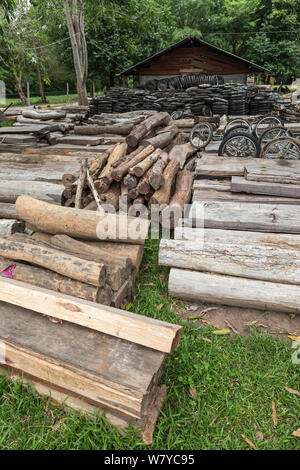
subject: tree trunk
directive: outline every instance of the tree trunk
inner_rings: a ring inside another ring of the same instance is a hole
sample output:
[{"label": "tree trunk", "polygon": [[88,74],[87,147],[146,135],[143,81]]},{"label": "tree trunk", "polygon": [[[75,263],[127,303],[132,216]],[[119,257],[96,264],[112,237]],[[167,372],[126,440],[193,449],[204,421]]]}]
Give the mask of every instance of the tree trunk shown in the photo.
[{"label": "tree trunk", "polygon": [[45,92],[44,86],[44,82],[42,78],[40,66],[38,64],[37,69],[37,74],[39,86],[41,101],[42,103],[46,103],[47,102]]},{"label": "tree trunk", "polygon": [[88,98],[86,86],[87,74],[88,69],[87,50],[84,27],[84,16],[83,12],[84,8],[84,0],[72,0],[72,8],[70,8],[70,0],[63,0],[69,34],[72,47],[74,65],[76,76],[76,85],[78,96],[78,105],[88,105]]},{"label": "tree trunk", "polygon": [[23,105],[26,105],[27,103],[26,97],[23,91],[22,86],[22,78],[21,74],[19,75],[14,71],[13,70],[14,82],[15,86],[19,95],[21,101]]}]

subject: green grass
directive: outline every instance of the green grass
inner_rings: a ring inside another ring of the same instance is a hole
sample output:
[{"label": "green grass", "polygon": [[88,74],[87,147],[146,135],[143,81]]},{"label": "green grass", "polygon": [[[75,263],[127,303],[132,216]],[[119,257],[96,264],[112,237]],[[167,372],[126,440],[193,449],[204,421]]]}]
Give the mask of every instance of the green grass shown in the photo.
[{"label": "green grass", "polygon": [[[77,94],[70,94],[69,96],[65,95],[51,95],[47,96],[47,104],[46,104],[42,104],[40,96],[31,97],[30,102],[31,100],[31,105],[35,105],[38,104],[43,106],[47,106],[48,103],[49,104],[71,104],[77,101]],[[7,98],[5,107],[6,106],[10,104],[12,101],[13,105],[11,106],[24,106],[19,98]]]},{"label": "green grass", "polygon": [[[183,321],[180,316],[182,304],[167,296],[167,283],[168,269],[157,266],[158,241],[147,241],[142,270],[138,280],[136,301],[130,308],[134,311],[150,317],[183,324],[184,330],[179,347],[166,361],[162,382],[168,386],[168,393],[159,418],[152,445],[148,447],[143,444],[137,434],[131,430],[124,436],[120,436],[115,428],[108,423],[104,417],[94,415],[92,420],[73,412],[60,409],[33,392],[30,386],[22,387],[18,382],[12,383],[5,378],[0,378],[0,449],[107,449],[111,450],[148,449],[250,449],[241,434],[254,443],[257,449],[300,449],[300,439],[291,435],[300,425],[300,398],[287,392],[284,387],[299,389],[299,366],[291,363],[291,345],[265,334],[253,333],[247,337],[214,335],[212,326],[203,328]],[[274,399],[278,418],[278,426],[274,428],[272,417],[272,403]],[[259,440],[258,432],[264,439]],[[210,339],[211,343],[202,339]]]}]

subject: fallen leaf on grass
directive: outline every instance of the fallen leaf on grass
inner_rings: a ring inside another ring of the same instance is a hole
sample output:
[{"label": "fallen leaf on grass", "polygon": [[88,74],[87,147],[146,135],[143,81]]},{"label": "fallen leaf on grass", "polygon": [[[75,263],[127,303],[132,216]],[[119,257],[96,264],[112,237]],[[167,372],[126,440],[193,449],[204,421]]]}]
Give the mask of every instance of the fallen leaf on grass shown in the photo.
[{"label": "fallen leaf on grass", "polygon": [[264,437],[262,432],[261,431],[257,431],[255,435],[256,435],[256,439],[261,442],[264,440]]},{"label": "fallen leaf on grass", "polygon": [[277,417],[277,415],[275,402],[273,399],[272,404],[272,416],[274,427],[277,427],[278,422]]},{"label": "fallen leaf on grass", "polygon": [[209,426],[212,426],[216,421],[218,417],[217,415],[211,422],[210,424],[209,422]]},{"label": "fallen leaf on grass", "polygon": [[213,342],[208,338],[204,337],[200,338],[204,341],[211,343]]},{"label": "fallen leaf on grass", "polygon": [[133,304],[129,302],[129,304],[128,302],[125,308],[128,312],[131,308],[133,306],[131,305]]},{"label": "fallen leaf on grass", "polygon": [[238,380],[234,379],[236,380],[233,380],[230,386],[230,390],[233,386],[238,385],[239,385],[239,384]]},{"label": "fallen leaf on grass", "polygon": [[259,322],[257,321],[259,320],[254,320],[256,321],[252,321],[244,323],[246,325],[253,325]]},{"label": "fallen leaf on grass", "polygon": [[194,398],[198,397],[197,396],[197,390],[195,389],[191,389],[190,387],[189,391],[190,395]]},{"label": "fallen leaf on grass", "polygon": [[144,283],[144,286],[151,286],[155,287],[157,285],[153,283]]},{"label": "fallen leaf on grass", "polygon": [[289,335],[288,338],[289,338],[293,341],[297,341],[300,342],[300,336]]},{"label": "fallen leaf on grass", "polygon": [[286,387],[284,387],[288,392],[292,394],[300,397],[300,392],[296,390]]},{"label": "fallen leaf on grass", "polygon": [[300,437],[300,428],[299,428],[291,434],[294,436],[295,437]]},{"label": "fallen leaf on grass", "polygon": [[156,309],[160,310],[164,305],[163,303],[160,304],[155,306],[156,308]]},{"label": "fallen leaf on grass", "polygon": [[256,450],[256,448],[253,442],[248,439],[245,435],[241,434],[241,436],[245,441],[252,449]]},{"label": "fallen leaf on grass", "polygon": [[225,335],[230,334],[230,330],[227,328],[219,330],[217,330],[213,331],[213,334],[220,335]]}]

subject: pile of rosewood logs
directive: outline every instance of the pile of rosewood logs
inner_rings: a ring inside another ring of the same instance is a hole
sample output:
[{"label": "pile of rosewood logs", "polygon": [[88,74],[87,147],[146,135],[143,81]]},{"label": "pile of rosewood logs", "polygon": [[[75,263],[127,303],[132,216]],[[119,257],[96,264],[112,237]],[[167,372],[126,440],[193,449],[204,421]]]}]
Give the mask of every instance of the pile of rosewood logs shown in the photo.
[{"label": "pile of rosewood logs", "polygon": [[296,160],[267,160],[259,159],[218,157],[213,155],[204,155],[197,163],[196,172],[199,177],[194,183],[193,201],[188,218],[180,220],[175,230],[175,240],[161,240],[159,256],[159,264],[171,267],[169,282],[169,293],[185,300],[198,301],[291,313],[300,313],[300,162]]},{"label": "pile of rosewood logs", "polygon": [[174,350],[180,341],[181,327],[122,310],[91,302],[15,280],[0,277],[0,343],[1,347],[0,362],[0,371],[13,379],[32,384],[40,394],[44,395],[58,403],[86,413],[105,413],[107,419],[122,431],[130,426],[139,427],[144,443],[150,444],[162,404],[166,395],[166,385],[158,385],[166,355]]},{"label": "pile of rosewood logs", "polygon": [[134,293],[134,282],[139,269],[143,254],[143,246],[148,232],[149,222],[144,219],[111,214],[100,216],[96,212],[80,210],[58,206],[34,199],[25,195],[19,197],[16,202],[16,216],[21,220],[19,230],[24,229],[24,221],[34,232],[32,236],[22,233],[18,233],[18,227],[13,230],[0,231],[0,249],[1,271],[15,265],[12,274],[13,278],[18,280],[90,301],[117,307],[125,306],[131,300]]},{"label": "pile of rosewood logs", "polygon": [[[103,209],[109,212],[124,212],[134,216],[145,216],[144,208],[150,208],[154,203],[167,211],[172,212],[172,207],[178,207],[181,215],[185,204],[190,201],[193,178],[192,170],[195,164],[196,156],[196,151],[186,140],[172,121],[168,113],[154,113],[133,127],[125,142],[118,144],[111,150],[100,155],[88,165],[86,160],[82,160],[80,172],[76,174],[64,174],[62,181],[65,187],[62,197],[62,204],[66,206],[91,210]],[[82,131],[86,132],[86,126],[82,126]],[[171,217],[171,227],[175,222]],[[97,131],[98,126],[93,126]]]}]

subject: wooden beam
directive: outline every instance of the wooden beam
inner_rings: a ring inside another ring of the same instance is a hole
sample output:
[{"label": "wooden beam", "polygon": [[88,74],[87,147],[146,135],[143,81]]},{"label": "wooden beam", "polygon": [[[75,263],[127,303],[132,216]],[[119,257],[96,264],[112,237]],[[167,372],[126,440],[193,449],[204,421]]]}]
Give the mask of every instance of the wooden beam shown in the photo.
[{"label": "wooden beam", "polygon": [[210,274],[173,268],[170,270],[169,285],[169,294],[178,298],[189,301],[204,302],[225,305],[259,309],[265,311],[275,311],[300,314],[300,287],[298,286],[269,282],[215,274]]},{"label": "wooden beam", "polygon": [[4,278],[0,280],[0,300],[47,315],[51,316],[120,338],[164,352],[170,352],[174,350],[179,343],[182,327],[107,306],[100,305],[87,301],[26,284],[22,282]]},{"label": "wooden beam", "polygon": [[300,198],[300,185],[290,184],[281,184],[276,182],[254,181],[249,181],[243,177],[232,177],[231,187],[231,191],[236,192],[243,192],[253,194],[263,194],[271,196],[276,196],[294,198]]}]

